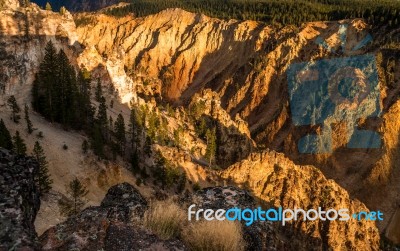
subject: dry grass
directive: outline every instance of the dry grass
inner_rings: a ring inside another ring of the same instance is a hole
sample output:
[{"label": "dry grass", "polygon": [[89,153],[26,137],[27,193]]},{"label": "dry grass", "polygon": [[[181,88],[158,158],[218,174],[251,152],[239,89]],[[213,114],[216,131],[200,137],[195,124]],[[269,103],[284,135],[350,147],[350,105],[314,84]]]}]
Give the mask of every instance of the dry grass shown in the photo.
[{"label": "dry grass", "polygon": [[193,223],[183,230],[182,237],[185,242],[192,250],[197,251],[240,251],[244,250],[245,246],[245,242],[244,242],[240,223],[224,220],[226,221],[218,221],[202,221]]},{"label": "dry grass", "polygon": [[150,207],[148,211],[146,211],[144,219],[144,225],[157,234],[160,238],[164,239],[168,239],[178,237],[181,231],[182,225],[187,221],[186,216],[184,211],[175,203],[171,201],[160,201],[158,202],[154,202]]},{"label": "dry grass", "polygon": [[171,200],[165,201],[158,201],[151,204],[150,208],[146,212],[144,218],[144,225],[156,234],[163,239],[169,239],[179,237],[186,243],[190,250],[197,251],[241,251],[245,249],[245,242],[243,238],[241,226],[239,222],[226,221],[206,221],[192,222],[188,223],[187,219],[187,215],[183,209]]}]

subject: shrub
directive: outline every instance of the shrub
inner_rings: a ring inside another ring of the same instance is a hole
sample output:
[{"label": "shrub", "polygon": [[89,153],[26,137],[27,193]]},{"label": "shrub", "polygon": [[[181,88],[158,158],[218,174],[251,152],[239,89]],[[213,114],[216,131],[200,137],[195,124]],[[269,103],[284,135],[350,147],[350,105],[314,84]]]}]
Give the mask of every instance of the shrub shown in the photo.
[{"label": "shrub", "polygon": [[155,233],[162,239],[168,239],[173,238],[179,236],[181,229],[182,224],[184,224],[186,217],[185,213],[175,202],[169,201],[162,201],[154,202],[146,212],[144,218],[144,223],[146,227],[147,227]]},{"label": "shrub", "polygon": [[43,138],[44,136],[42,131],[39,131],[37,135],[38,138]]},{"label": "shrub", "polygon": [[85,139],[82,144],[82,150],[85,155],[87,153],[89,148],[89,144],[87,140]]},{"label": "shrub", "polygon": [[68,150],[68,146],[65,144],[64,143],[63,148],[64,150]]},{"label": "shrub", "polygon": [[241,251],[245,249],[245,242],[244,242],[240,223],[236,221],[235,222],[229,221],[219,221],[216,220],[212,221],[201,221],[193,223],[183,230],[182,234],[182,238],[187,245],[194,251],[212,251],[216,250],[221,251]]},{"label": "shrub", "polygon": [[192,187],[194,192],[198,191],[202,188],[201,187],[198,183],[194,183]]}]

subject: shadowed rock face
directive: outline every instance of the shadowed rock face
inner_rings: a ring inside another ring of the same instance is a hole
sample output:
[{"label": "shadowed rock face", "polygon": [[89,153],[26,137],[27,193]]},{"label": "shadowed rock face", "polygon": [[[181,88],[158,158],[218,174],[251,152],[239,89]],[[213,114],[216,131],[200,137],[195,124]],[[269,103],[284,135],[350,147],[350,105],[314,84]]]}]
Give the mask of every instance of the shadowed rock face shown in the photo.
[{"label": "shadowed rock face", "polygon": [[34,181],[34,176],[38,169],[37,163],[31,158],[23,156],[18,156],[4,149],[0,148],[0,236],[0,250],[38,250],[40,246],[37,240],[37,235],[34,226],[34,221],[37,213],[40,207],[40,203],[39,192],[36,187]]},{"label": "shadowed rock face", "polygon": [[98,250],[118,251],[127,250],[185,250],[184,244],[177,240],[172,240],[164,241],[159,238],[142,227],[137,223],[141,218],[147,207],[147,202],[142,196],[134,187],[127,183],[123,183],[110,188],[107,194],[99,207],[89,207],[76,216],[70,218],[65,222],[47,230],[40,238],[44,250]]}]

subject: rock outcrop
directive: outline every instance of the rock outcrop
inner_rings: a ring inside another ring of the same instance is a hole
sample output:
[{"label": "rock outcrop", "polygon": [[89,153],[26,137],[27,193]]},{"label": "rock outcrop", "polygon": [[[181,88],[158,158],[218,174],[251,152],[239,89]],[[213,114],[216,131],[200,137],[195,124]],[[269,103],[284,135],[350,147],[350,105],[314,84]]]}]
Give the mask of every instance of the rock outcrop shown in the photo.
[{"label": "rock outcrop", "polygon": [[43,250],[54,250],[65,251],[78,249],[83,250],[127,251],[132,250],[186,250],[185,246],[178,240],[162,240],[144,228],[140,226],[139,221],[147,208],[147,202],[142,196],[134,187],[127,183],[123,183],[110,188],[100,206],[87,208],[77,215],[70,218],[65,222],[49,229],[40,238]]},{"label": "rock outcrop", "polygon": [[16,9],[20,7],[20,2],[17,0],[0,0],[0,10],[3,9]]},{"label": "rock outcrop", "polygon": [[[305,209],[337,209],[348,209],[350,214],[357,213],[363,211],[369,211],[364,204],[357,200],[353,200],[346,191],[332,180],[327,180],[319,170],[311,166],[297,166],[282,154],[270,151],[261,153],[253,153],[245,160],[233,165],[228,169],[221,173],[221,177],[236,185],[240,185],[248,189],[268,207],[279,207],[291,209],[295,207]],[[287,239],[287,242],[306,250],[379,250],[380,235],[375,222],[371,221],[350,219],[349,221],[297,221],[292,223],[290,227],[282,229],[284,235]],[[308,242],[300,242],[296,239],[298,235],[302,235]],[[311,246],[302,246],[307,243]]]},{"label": "rock outcrop", "polygon": [[[195,204],[197,209],[201,208],[205,210],[210,209],[216,210],[221,209],[227,210],[231,208],[250,209],[256,208],[256,200],[246,191],[235,187],[230,186],[226,187],[209,187],[198,191],[184,199],[185,202],[190,205]],[[279,234],[271,222],[255,222],[250,226],[246,226],[243,221],[242,224],[243,237],[246,243],[246,250],[281,250],[288,249],[291,245],[280,238]]]},{"label": "rock outcrop", "polygon": [[38,242],[37,235],[35,231],[34,222],[37,213],[40,207],[40,201],[39,192],[35,186],[34,177],[38,171],[38,164],[31,158],[23,156],[18,156],[4,149],[0,148],[0,236],[0,250],[33,250],[40,250],[40,243]]}]

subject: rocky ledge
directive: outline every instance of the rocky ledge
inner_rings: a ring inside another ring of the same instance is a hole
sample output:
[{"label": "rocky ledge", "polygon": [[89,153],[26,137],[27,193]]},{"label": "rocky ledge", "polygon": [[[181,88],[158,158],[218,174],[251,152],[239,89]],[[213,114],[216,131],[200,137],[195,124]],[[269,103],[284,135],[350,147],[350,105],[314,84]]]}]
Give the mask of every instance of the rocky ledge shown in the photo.
[{"label": "rocky ledge", "polygon": [[100,206],[96,207],[89,207],[76,216],[70,217],[67,221],[47,230],[40,238],[44,250],[56,250],[60,251],[79,250],[103,250],[107,251],[150,250],[185,250],[185,246],[178,240],[162,240],[141,226],[139,222],[147,208],[147,202],[142,196],[134,187],[127,183],[123,183],[110,188]]}]

